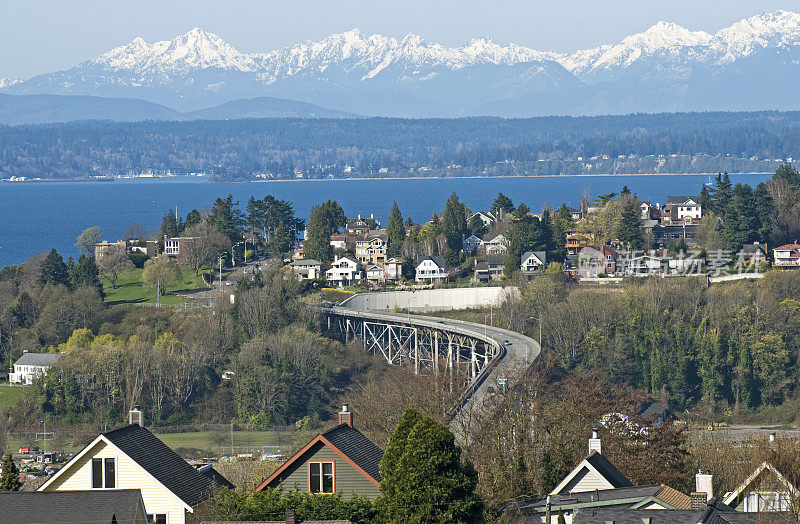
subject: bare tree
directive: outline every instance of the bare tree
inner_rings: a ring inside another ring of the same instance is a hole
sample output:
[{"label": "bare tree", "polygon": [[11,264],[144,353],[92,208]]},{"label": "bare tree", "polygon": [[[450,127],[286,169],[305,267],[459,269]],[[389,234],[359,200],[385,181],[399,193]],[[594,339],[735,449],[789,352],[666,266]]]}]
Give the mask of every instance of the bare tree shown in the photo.
[{"label": "bare tree", "polygon": [[134,266],[123,249],[112,249],[106,253],[97,260],[97,264],[101,275],[105,276],[111,282],[113,290],[117,288],[117,281],[120,274],[126,270],[134,268]]},{"label": "bare tree", "polygon": [[101,226],[93,226],[83,231],[77,238],[75,245],[90,256],[94,256],[95,244],[102,240],[103,232]]},{"label": "bare tree", "polygon": [[202,221],[186,230],[183,235],[187,238],[184,242],[184,251],[183,255],[184,259],[196,276],[202,267],[214,261],[217,255],[221,252],[230,248],[230,240],[215,228],[209,225],[206,221]]}]

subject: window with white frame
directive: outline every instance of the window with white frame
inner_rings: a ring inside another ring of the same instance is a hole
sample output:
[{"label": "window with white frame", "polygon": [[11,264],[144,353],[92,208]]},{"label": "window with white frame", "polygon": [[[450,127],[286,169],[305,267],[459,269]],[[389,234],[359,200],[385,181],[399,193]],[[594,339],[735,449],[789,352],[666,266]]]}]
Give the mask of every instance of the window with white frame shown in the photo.
[{"label": "window with white frame", "polygon": [[335,477],[334,462],[308,462],[309,493],[333,494],[335,489]]},{"label": "window with white frame", "polygon": [[93,458],[91,462],[91,467],[92,489],[99,489],[108,488],[112,489],[116,487],[116,479],[115,475],[116,471],[115,462],[115,458],[110,458]]}]

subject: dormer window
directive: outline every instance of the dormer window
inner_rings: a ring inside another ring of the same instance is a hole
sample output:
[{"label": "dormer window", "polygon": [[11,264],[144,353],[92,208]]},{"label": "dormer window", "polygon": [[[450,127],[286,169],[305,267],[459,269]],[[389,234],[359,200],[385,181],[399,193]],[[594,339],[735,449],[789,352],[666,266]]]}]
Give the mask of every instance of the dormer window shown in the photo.
[{"label": "dormer window", "polygon": [[115,476],[115,458],[93,458],[91,462],[92,486],[93,489],[100,489],[107,488],[112,489],[116,487]]}]

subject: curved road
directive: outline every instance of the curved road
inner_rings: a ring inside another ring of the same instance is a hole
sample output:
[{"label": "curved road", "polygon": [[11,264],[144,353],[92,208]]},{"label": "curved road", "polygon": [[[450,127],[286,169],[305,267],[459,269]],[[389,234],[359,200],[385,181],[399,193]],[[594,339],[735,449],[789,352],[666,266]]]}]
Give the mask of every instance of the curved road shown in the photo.
[{"label": "curved road", "polygon": [[499,391],[499,383],[504,378],[508,386],[512,385],[521,374],[535,361],[541,350],[537,341],[519,333],[496,327],[458,320],[411,314],[391,313],[380,311],[355,309],[339,306],[334,306],[325,309],[336,315],[359,317],[451,331],[489,342],[495,345],[500,351],[466,389],[450,414],[452,418],[450,425],[451,429],[459,440],[463,442],[473,416],[480,414],[486,399],[491,395],[489,388]]}]

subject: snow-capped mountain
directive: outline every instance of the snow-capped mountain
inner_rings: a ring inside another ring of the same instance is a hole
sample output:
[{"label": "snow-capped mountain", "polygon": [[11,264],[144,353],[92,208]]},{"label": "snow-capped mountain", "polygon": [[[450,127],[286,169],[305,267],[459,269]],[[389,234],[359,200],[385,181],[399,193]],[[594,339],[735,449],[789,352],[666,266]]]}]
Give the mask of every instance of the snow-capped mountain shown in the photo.
[{"label": "snow-capped mountain", "polygon": [[619,42],[570,53],[536,50],[511,43],[501,44],[479,37],[459,47],[446,47],[411,34],[401,38],[363,34],[357,29],[271,51],[243,54],[218,36],[196,28],[171,40],[149,43],[139,38],[70,69],[0,86],[7,93],[89,94],[99,96],[138,97],[185,111],[239,99],[266,96],[290,98],[359,114],[433,116],[480,114],[519,116],[538,114],[589,114],[670,110],[800,108],[800,95],[795,87],[800,79],[800,13],[775,11],[748,18],[712,34],[662,22]]},{"label": "snow-capped mountain", "polygon": [[0,77],[0,89],[12,86],[19,83],[23,81],[21,77],[17,76],[10,76],[6,77]]}]

